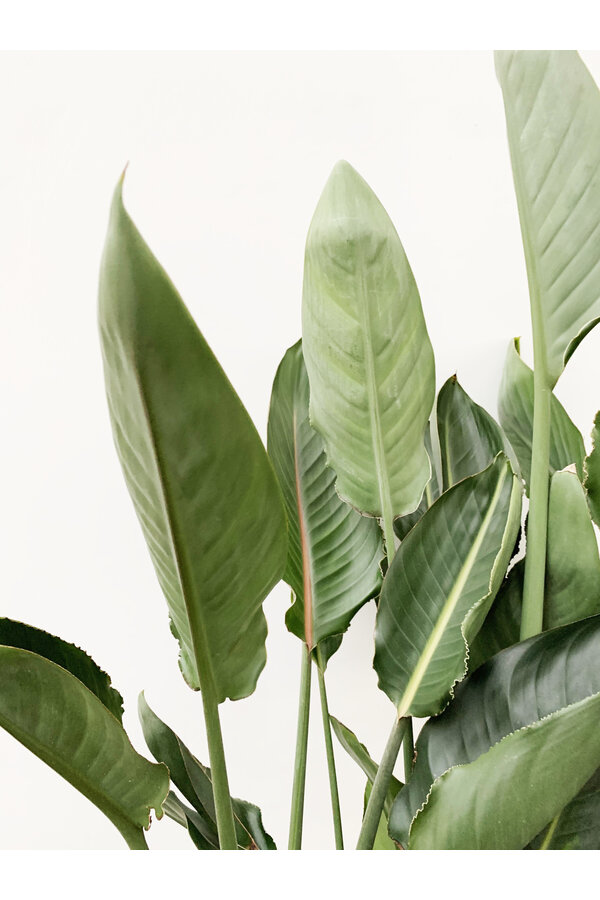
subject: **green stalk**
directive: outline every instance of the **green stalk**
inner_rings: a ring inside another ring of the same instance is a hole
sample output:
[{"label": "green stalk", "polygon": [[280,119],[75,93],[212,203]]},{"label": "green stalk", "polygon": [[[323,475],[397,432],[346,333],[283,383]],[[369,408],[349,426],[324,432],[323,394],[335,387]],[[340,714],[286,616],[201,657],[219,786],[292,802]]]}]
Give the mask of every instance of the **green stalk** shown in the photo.
[{"label": "green stalk", "polygon": [[224,751],[218,707],[211,678],[207,678],[202,684],[202,695],[213,788],[214,799],[220,848],[222,850],[237,850],[237,842]]},{"label": "green stalk", "polygon": [[324,673],[322,665],[322,653],[317,645],[317,666],[321,707],[326,750],[334,829],[336,850],[344,850],[341,814],[337,778],[329,712],[326,690]]},{"label": "green stalk", "polygon": [[119,830],[120,830],[130,850],[149,850],[145,837],[145,833],[137,827],[128,825],[126,826],[120,826]]},{"label": "green stalk", "polygon": [[383,809],[395,763],[409,723],[406,718],[398,719],[396,718],[382,757],[373,785],[363,820],[362,826],[357,845],[357,850],[372,850]]},{"label": "green stalk", "polygon": [[412,717],[406,717],[407,727],[403,742],[403,756],[405,781],[408,781],[412,772],[414,757],[414,743]]},{"label": "green stalk", "polygon": [[288,850],[301,850],[303,818],[309,721],[311,677],[311,659],[307,645],[302,644],[302,663],[299,702],[296,749],[295,758]]}]

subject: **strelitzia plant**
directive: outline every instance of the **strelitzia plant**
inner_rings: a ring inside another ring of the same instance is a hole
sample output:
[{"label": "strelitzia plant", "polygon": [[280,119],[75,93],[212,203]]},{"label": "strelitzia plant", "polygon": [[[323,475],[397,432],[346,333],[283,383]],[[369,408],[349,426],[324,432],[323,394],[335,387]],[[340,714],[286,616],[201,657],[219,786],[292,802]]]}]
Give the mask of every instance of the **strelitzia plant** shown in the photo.
[{"label": "strelitzia plant", "polygon": [[[134,751],[122,726],[122,700],[106,676],[83,651],[31,626],[0,619],[0,724],[81,791],[111,819],[132,849],[145,849],[150,810],[178,821],[198,849],[276,849],[256,805],[230,796],[218,706],[251,695],[266,661],[264,599],[281,578],[293,591],[285,622],[301,645],[300,695],[288,847],[301,849],[312,674],[316,668],[327,756],[335,847],[344,849],[333,736],[366,774],[365,806],[357,849],[600,849],[600,559],[594,524],[600,525],[600,413],[593,426],[591,452],[553,390],[573,351],[600,319],[600,94],[576,52],[499,52],[495,62],[503,96],[530,294],[534,357],[531,369],[521,357],[519,339],[510,341],[501,383],[498,423],[450,376],[436,395],[434,356],[417,286],[395,226],[363,178],[346,161],[335,165],[317,206],[306,242],[301,339],[285,353],[273,383],[265,449],[251,420],[174,287],[123,207],[121,180],[114,195],[100,275],[99,320],[108,401],[117,453],[168,607],[183,679],[202,696],[210,765],[199,761],[140,695],[139,714],[153,764]],[[325,672],[356,612],[370,600],[377,603],[373,664],[382,690],[392,702],[390,737],[377,763],[353,731],[330,713]],[[402,746],[404,784],[394,774]],[[426,720],[414,745],[413,718]]]}]

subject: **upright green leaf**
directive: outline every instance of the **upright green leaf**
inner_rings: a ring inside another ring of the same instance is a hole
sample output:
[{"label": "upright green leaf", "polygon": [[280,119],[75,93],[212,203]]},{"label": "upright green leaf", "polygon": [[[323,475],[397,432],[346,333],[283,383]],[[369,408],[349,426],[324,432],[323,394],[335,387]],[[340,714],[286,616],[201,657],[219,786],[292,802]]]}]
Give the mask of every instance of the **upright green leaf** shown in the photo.
[{"label": "upright green leaf", "polygon": [[[500,422],[516,454],[528,493],[530,484],[532,449],[534,396],[534,379],[533,372],[520,357],[520,341],[517,337],[509,345],[500,388],[498,406]],[[576,466],[579,477],[583,479],[583,464],[585,453],[583,438],[556,396],[552,393],[551,400],[550,461],[550,474],[563,469],[572,464]]]},{"label": "upright green leaf", "polygon": [[575,51],[503,51],[496,54],[496,69],[503,92],[509,143],[523,239],[533,314],[543,342],[545,359],[539,360],[550,388],[555,384],[574,349],[600,317],[600,93],[585,66]]},{"label": "upright green leaf", "polygon": [[585,485],[589,506],[593,520],[598,525],[600,525],[600,411],[595,416],[592,433],[593,449],[585,461]]},{"label": "upright green leaf", "polygon": [[525,849],[570,850],[600,850],[600,769],[598,769],[577,795]]},{"label": "upright green leaf", "polygon": [[128,485],[169,609],[174,633],[180,643],[180,666],[190,687],[209,689],[220,702],[250,695],[265,663],[266,623],[262,608],[263,600],[282,575],[286,553],[285,513],[274,472],[253,424],[164,270],[153,256],[123,207],[120,184],[113,200],[100,277],[99,316],[108,402],[116,446]]},{"label": "upright green leaf", "polygon": [[322,437],[309,425],[309,387],[300,341],[287,351],[278,369],[273,386],[268,425],[268,450],[282,489],[288,520],[288,556],[284,578],[293,590],[295,599],[286,616],[287,627],[312,649],[326,639],[346,631],[354,614],[371,597],[378,593],[381,585],[380,562],[384,554],[380,530],[375,520],[364,517],[340,499],[335,490],[335,473],[327,465]]},{"label": "upright green leaf", "polygon": [[[584,490],[577,475],[570,470],[554,473],[550,483],[543,625],[545,631],[600,613],[600,559],[596,537],[587,506]],[[512,569],[474,642],[471,663],[472,669],[498,651],[519,641],[521,617],[524,561],[520,561]]]},{"label": "upright green leaf", "polygon": [[521,487],[506,457],[501,454],[484,472],[461,481],[438,499],[402,542],[385,577],[379,603],[376,624],[374,666],[379,677],[379,685],[397,707],[399,716],[414,715],[420,717],[437,714],[444,707],[454,686],[465,674],[468,646],[479,629],[504,576],[520,525]]},{"label": "upright green leaf", "polygon": [[[166,814],[186,827],[198,849],[219,849],[211,770],[198,761],[176,734],[151,710],[142,692],[139,698],[139,715],[147,745],[157,761],[165,763],[168,767],[173,782],[193,808],[192,812],[174,795],[165,809]],[[238,849],[252,849],[269,850],[276,849],[272,838],[264,829],[260,809],[247,801],[232,798],[232,803]]]},{"label": "upright green leaf", "polygon": [[118,829],[132,849],[145,849],[143,830],[150,825],[150,810],[154,808],[159,819],[162,815],[162,805],[170,786],[166,766],[150,763],[134,750],[121,724],[96,695],[65,668],[35,653],[12,646],[0,646],[0,725],[77,789],[101,810]]},{"label": "upright green leaf", "polygon": [[536,636],[496,655],[463,683],[445,713],[427,723],[419,736],[415,768],[410,782],[397,796],[390,818],[390,834],[408,849],[523,849],[581,790],[600,765],[600,669],[597,663],[600,650],[600,617],[596,616]]},{"label": "upright green leaf", "polygon": [[111,679],[94,661],[90,656],[78,647],[44,631],[7,618],[0,618],[0,645],[8,646],[30,651],[55,663],[72,674],[88,688],[121,723],[123,714],[123,698],[111,685]]},{"label": "upright green leaf", "polygon": [[337,163],[321,196],[308,233],[305,260],[303,300],[303,346],[311,393],[311,422],[324,438],[328,459],[337,475],[338,494],[364,513],[383,518],[388,537],[392,530],[392,518],[412,512],[419,504],[431,471],[423,439],[433,402],[435,386],[433,355],[414,278],[394,226],[369,186],[348,163]]}]

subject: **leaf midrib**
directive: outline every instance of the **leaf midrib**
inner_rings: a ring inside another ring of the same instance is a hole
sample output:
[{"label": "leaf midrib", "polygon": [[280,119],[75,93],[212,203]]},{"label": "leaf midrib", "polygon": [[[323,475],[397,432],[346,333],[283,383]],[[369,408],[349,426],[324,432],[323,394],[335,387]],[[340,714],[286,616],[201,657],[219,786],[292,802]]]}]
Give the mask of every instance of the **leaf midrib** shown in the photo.
[{"label": "leaf midrib", "polygon": [[502,490],[508,471],[505,465],[500,474],[490,504],[471,547],[449,593],[439,616],[423,649],[398,705],[398,717],[401,718],[407,715],[411,705],[425,677],[434,654],[442,640],[449,621],[460,599],[461,594],[471,573],[484,539],[487,533],[500,498]]},{"label": "leaf midrib", "polygon": [[314,642],[314,621],[312,588],[313,584],[312,569],[312,562],[304,514],[304,508],[298,452],[298,444],[297,411],[294,403],[293,412],[293,431],[294,465],[296,499],[298,512],[302,560],[303,584],[304,630],[304,639],[309,650],[313,650]]}]

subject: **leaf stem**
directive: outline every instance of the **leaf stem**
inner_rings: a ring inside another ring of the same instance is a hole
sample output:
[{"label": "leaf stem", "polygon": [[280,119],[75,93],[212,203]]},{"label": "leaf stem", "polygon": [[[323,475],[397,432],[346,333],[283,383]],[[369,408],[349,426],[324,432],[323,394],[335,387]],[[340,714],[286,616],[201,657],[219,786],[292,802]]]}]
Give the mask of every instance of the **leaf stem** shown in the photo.
[{"label": "leaf stem", "polygon": [[407,731],[408,723],[406,718],[399,719],[395,718],[394,724],[384,751],[373,785],[363,820],[362,826],[357,845],[357,850],[371,850],[373,846],[397,757],[404,737]]},{"label": "leaf stem", "polygon": [[523,640],[541,632],[543,625],[544,587],[545,577],[549,482],[549,462],[551,407],[552,392],[545,379],[543,369],[535,361],[534,366],[534,412],[529,513],[528,517],[522,613],[520,638]]},{"label": "leaf stem", "polygon": [[297,732],[291,811],[288,850],[301,850],[303,818],[309,721],[311,677],[311,659],[307,645],[303,643]]},{"label": "leaf stem", "polygon": [[406,717],[405,720],[407,724],[406,733],[403,740],[403,757],[405,781],[408,781],[412,773],[414,757],[414,747],[413,728],[412,717]]},{"label": "leaf stem", "polygon": [[212,684],[212,679],[206,678],[202,683],[202,696],[212,778],[213,790],[220,850],[237,850],[237,841],[226,766],[220,720],[217,701]]},{"label": "leaf stem", "polygon": [[539,850],[548,850],[550,844],[559,821],[562,814],[562,809],[555,817],[550,824],[545,835]]},{"label": "leaf stem", "polygon": [[130,825],[127,822],[127,826],[120,826],[119,829],[127,844],[130,850],[149,850],[145,837],[145,834],[143,829],[136,826]]},{"label": "leaf stem", "polygon": [[317,645],[317,666],[320,698],[328,769],[336,850],[344,850],[341,814],[337,778],[329,712],[323,667],[322,653]]}]

